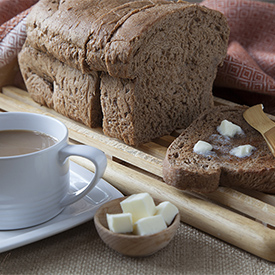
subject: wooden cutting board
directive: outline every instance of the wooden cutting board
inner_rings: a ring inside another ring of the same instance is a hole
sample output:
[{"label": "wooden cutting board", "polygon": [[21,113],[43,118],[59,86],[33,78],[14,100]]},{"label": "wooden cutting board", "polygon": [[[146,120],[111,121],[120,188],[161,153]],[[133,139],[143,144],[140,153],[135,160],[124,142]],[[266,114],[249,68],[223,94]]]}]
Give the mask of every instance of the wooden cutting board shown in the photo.
[{"label": "wooden cutting board", "polygon": [[[171,135],[160,138],[136,148],[129,146],[118,140],[103,135],[101,128],[91,129],[59,114],[54,111],[36,103],[31,99],[26,91],[11,87],[4,87],[0,96],[0,111],[15,111],[30,112],[48,115],[57,118],[69,128],[70,143],[79,143],[94,146],[104,151],[108,158],[108,165],[103,178],[126,195],[141,192],[148,192],[156,199],[172,201],[180,210],[181,221],[197,228],[222,240],[247,251],[264,259],[275,262],[275,196],[252,191],[236,190],[224,187],[220,187],[213,193],[205,195],[181,191],[165,184],[162,179],[162,164],[167,148],[180,132],[176,131]],[[89,161],[73,156],[72,160],[94,172],[94,167]],[[215,98],[215,105],[237,105],[227,101]],[[274,116],[269,117],[275,121]]]}]

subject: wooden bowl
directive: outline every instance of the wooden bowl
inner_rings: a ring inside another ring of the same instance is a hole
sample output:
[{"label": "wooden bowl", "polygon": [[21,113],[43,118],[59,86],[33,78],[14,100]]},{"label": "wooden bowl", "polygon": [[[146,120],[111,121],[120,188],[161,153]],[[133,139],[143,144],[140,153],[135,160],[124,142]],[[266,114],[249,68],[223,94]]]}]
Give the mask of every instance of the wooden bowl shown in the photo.
[{"label": "wooden bowl", "polygon": [[[115,233],[109,230],[107,222],[106,213],[110,214],[121,213],[122,210],[119,203],[127,197],[121,197],[123,198],[116,199],[106,203],[98,209],[94,217],[94,222],[98,233],[102,240],[111,248],[124,255],[136,257],[140,257],[147,256],[151,255],[163,248],[171,241],[175,234],[180,223],[180,216],[181,215],[177,214],[170,226],[158,233],[145,236],[141,236],[132,234],[125,234]],[[157,205],[162,201],[154,200],[156,205]]]}]

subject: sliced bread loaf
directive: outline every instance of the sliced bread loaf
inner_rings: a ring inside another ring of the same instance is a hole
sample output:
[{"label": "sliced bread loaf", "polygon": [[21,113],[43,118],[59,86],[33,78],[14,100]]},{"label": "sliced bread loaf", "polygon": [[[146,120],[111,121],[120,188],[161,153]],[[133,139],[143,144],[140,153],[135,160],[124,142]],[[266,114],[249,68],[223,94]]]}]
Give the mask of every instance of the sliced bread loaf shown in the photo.
[{"label": "sliced bread loaf", "polygon": [[56,59],[44,53],[33,48],[26,42],[18,57],[21,72],[28,91],[33,99],[40,104],[45,105],[68,117],[81,122],[90,127],[99,127],[102,123],[102,115],[100,103],[99,78],[99,73],[95,71],[89,74],[82,74],[79,70],[72,68]]},{"label": "sliced bread loaf", "polygon": [[[130,1],[126,0],[88,0],[75,2],[71,0],[61,1],[40,0],[28,16],[27,31],[28,42],[35,49],[80,71],[84,74],[94,75],[95,71],[103,71],[100,84],[103,119],[103,130],[106,135],[118,138],[131,145],[135,146],[171,132],[178,127],[182,128],[187,126],[202,112],[213,105],[212,88],[218,66],[222,64],[226,54],[229,30],[225,17],[220,13],[195,4],[180,1],[176,2],[161,0]],[[44,77],[48,78],[46,71]]]},{"label": "sliced bread loaf", "polygon": [[[262,136],[245,121],[242,115],[245,109],[244,107],[229,107],[221,106],[210,109],[197,119],[186,129],[182,133],[169,147],[163,165],[163,177],[165,182],[180,189],[189,190],[200,192],[210,192],[215,190],[220,185],[250,189],[271,193],[275,193],[275,160],[266,143]],[[223,120],[227,120],[241,127],[244,132],[237,134],[231,138],[222,135],[216,130]],[[231,149],[248,144],[254,147],[251,155],[246,157],[239,157],[230,154]],[[200,140],[204,141],[212,145],[213,149],[203,154],[199,154],[193,151],[194,145]]]}]

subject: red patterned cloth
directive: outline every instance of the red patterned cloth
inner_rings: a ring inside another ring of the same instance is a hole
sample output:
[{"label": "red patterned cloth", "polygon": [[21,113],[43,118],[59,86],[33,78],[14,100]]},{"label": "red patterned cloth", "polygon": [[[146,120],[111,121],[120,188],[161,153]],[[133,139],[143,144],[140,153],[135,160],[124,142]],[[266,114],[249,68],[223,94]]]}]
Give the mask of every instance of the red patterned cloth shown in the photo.
[{"label": "red patterned cloth", "polygon": [[26,37],[25,26],[25,20],[31,6],[37,2],[37,0],[0,0],[0,54],[0,68],[1,68],[8,64],[16,57],[22,46],[24,42]]},{"label": "red patterned cloth", "polygon": [[201,4],[212,9],[218,10],[226,16],[230,29],[230,36],[227,54],[223,67],[219,69],[215,84],[217,86],[236,89],[238,90],[229,89],[219,90],[221,95],[225,91],[227,99],[232,99],[232,96],[243,103],[250,105],[262,101],[269,106],[269,110],[275,112],[275,5],[270,3],[253,1],[254,0],[204,0]]}]

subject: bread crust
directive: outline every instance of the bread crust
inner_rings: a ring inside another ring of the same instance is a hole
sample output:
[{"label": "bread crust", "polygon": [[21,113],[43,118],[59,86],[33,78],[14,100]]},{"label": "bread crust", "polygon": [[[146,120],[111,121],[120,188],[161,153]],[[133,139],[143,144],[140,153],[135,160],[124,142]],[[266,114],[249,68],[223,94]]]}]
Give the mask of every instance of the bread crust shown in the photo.
[{"label": "bread crust", "polygon": [[133,79],[138,74],[135,60],[140,59],[139,54],[139,49],[143,43],[147,43],[146,38],[148,29],[158,21],[172,13],[180,9],[190,9],[190,12],[202,11],[206,16],[213,17],[213,24],[218,23],[222,29],[219,33],[224,34],[222,38],[227,45],[229,33],[225,17],[217,11],[211,10],[197,5],[182,1],[177,2],[162,0],[142,0],[138,1],[124,0],[83,0],[75,5],[75,0],[58,1],[42,0],[37,3],[28,17],[27,22],[27,35],[30,45],[35,48],[48,53],[61,61],[86,73],[93,71],[104,71],[113,76],[123,78],[129,78]]},{"label": "bread crust", "polygon": [[86,45],[92,33],[97,26],[94,22],[101,22],[97,21],[111,10],[127,2],[133,2],[129,0],[82,0],[78,2],[74,0],[59,1],[55,0],[41,0],[36,4],[27,18],[27,37],[31,46],[39,50],[51,55],[70,66],[78,69],[85,73],[94,71],[94,68],[89,68],[86,62]]}]

